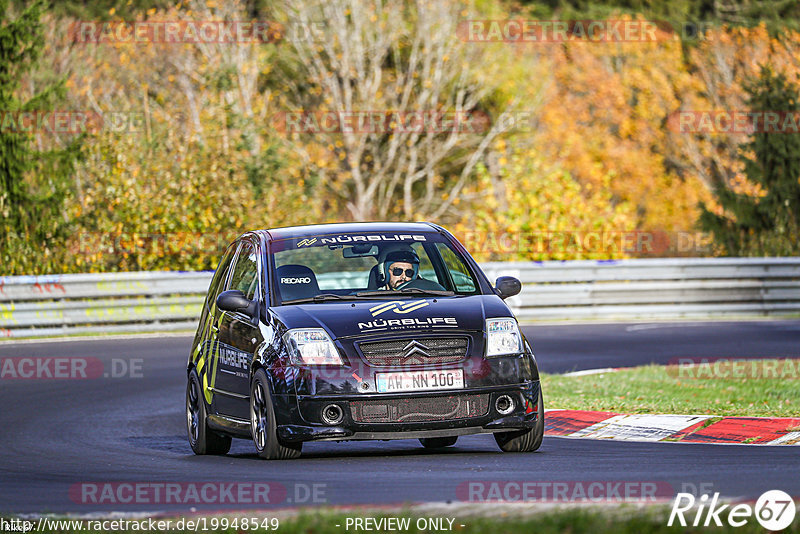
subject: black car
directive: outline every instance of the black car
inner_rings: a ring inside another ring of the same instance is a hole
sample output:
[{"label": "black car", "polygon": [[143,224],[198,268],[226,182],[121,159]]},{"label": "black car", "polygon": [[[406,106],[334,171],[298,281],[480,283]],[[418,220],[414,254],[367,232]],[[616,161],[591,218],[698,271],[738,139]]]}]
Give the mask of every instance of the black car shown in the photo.
[{"label": "black car", "polygon": [[427,448],[452,446],[460,435],[492,433],[503,451],[532,452],[540,447],[544,428],[544,410],[538,370],[532,350],[504,299],[519,293],[521,285],[514,277],[499,277],[494,288],[463,246],[444,228],[430,223],[350,223],[270,229],[245,233],[226,249],[211,282],[187,366],[186,414],[189,440],[195,454],[226,454],[233,438],[252,438],[261,458],[284,459],[299,457],[304,440],[418,439]]}]

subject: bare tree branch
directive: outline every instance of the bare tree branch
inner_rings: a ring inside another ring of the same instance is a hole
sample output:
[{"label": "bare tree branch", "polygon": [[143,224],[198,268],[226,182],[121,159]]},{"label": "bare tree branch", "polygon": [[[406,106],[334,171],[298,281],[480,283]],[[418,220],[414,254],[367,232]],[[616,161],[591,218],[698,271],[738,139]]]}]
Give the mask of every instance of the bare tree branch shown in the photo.
[{"label": "bare tree branch", "polygon": [[[305,112],[332,111],[346,115],[375,112],[398,118],[396,127],[380,131],[372,131],[312,132],[308,140],[326,147],[340,143],[345,155],[335,172],[346,177],[344,190],[340,191],[353,218],[363,220],[388,218],[401,213],[406,218],[438,216],[444,213],[472,177],[475,166],[502,129],[496,125],[483,131],[471,131],[463,125],[464,118],[476,112],[483,113],[482,105],[494,89],[473,78],[467,66],[483,60],[481,47],[460,40],[456,32],[463,4],[452,0],[418,0],[414,3],[398,0],[286,0],[283,16],[290,23],[310,26],[323,20],[322,30],[309,39],[296,39],[291,42],[296,58],[286,76],[293,100],[290,105]],[[420,128],[404,128],[402,122],[416,112],[430,122]],[[444,120],[434,125],[430,118],[455,118],[451,127]]]}]

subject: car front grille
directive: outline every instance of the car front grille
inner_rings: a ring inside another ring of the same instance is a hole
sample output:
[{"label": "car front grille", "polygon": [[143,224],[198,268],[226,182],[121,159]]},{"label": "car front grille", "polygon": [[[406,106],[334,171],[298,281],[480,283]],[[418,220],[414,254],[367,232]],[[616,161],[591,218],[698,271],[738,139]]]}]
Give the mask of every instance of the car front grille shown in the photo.
[{"label": "car front grille", "polygon": [[472,394],[468,395],[436,396],[432,397],[412,397],[397,399],[387,399],[354,401],[350,403],[352,415],[355,422],[360,423],[395,423],[437,421],[468,418],[486,415],[489,409],[489,394]]},{"label": "car front grille", "polygon": [[365,359],[370,365],[386,367],[450,363],[461,361],[467,357],[468,339],[463,337],[435,337],[418,339],[406,338],[392,340],[360,343],[358,347]]}]

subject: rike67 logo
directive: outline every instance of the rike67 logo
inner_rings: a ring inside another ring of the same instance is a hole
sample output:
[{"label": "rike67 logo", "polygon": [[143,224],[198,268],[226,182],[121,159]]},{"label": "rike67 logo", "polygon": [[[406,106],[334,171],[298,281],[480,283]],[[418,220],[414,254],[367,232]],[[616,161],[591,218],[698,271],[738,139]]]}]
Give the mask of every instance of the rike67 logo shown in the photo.
[{"label": "rike67 logo", "polygon": [[[673,504],[667,525],[671,527],[676,520],[678,524],[684,527],[688,525],[687,516],[692,526],[723,526],[723,516],[731,527],[742,527],[754,516],[763,528],[772,531],[779,531],[785,529],[791,525],[796,515],[796,508],[793,499],[786,493],[780,490],[771,490],[764,493],[759,497],[754,506],[744,503],[733,505],[725,504],[719,505],[719,493],[715,493],[711,499],[706,494],[697,499],[691,493],[678,493]],[[722,515],[727,509],[727,516]]]}]

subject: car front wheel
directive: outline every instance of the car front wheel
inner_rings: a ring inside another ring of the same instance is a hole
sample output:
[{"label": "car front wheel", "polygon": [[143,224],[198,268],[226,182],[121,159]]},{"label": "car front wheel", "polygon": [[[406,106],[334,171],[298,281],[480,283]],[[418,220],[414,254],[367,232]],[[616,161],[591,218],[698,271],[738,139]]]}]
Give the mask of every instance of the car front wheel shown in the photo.
[{"label": "car front wheel", "polygon": [[219,434],[209,429],[207,423],[207,415],[205,403],[202,396],[202,391],[199,378],[196,372],[193,368],[189,374],[186,393],[186,414],[188,438],[191,447],[196,455],[224,455],[231,449],[231,437]]},{"label": "car front wheel", "polygon": [[264,369],[258,369],[255,374],[251,385],[250,406],[250,413],[251,433],[258,455],[265,459],[291,459],[298,458],[301,454],[302,442],[283,444],[277,437],[277,426],[267,377]]}]

